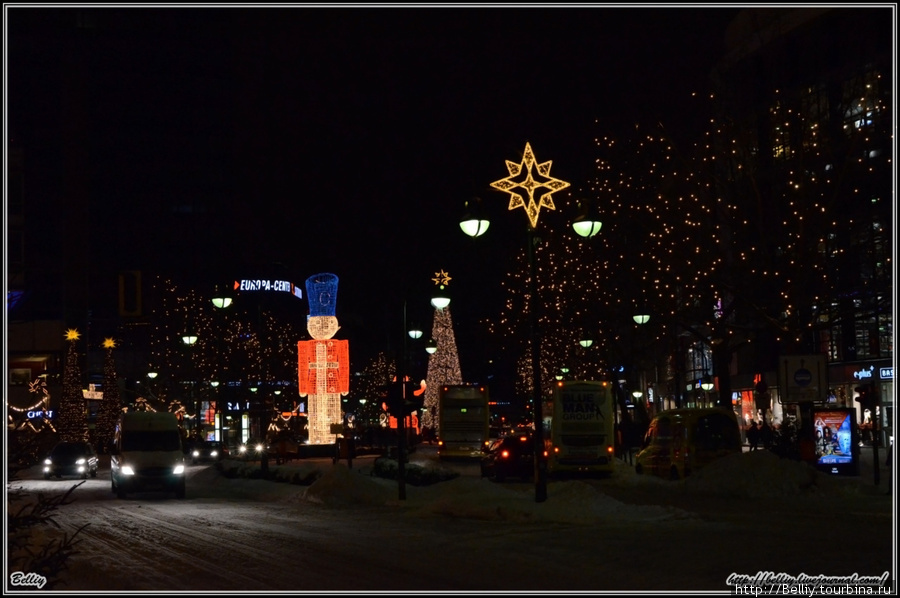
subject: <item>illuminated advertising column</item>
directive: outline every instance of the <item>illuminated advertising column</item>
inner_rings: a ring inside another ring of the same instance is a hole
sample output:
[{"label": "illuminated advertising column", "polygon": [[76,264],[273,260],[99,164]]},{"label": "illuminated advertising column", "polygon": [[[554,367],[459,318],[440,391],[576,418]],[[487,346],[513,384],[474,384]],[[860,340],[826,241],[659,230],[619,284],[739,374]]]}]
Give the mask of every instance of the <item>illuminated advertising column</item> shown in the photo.
[{"label": "illuminated advertising column", "polygon": [[332,339],[339,328],[335,312],[338,278],[335,274],[321,273],[309,277],[306,282],[310,313],[306,327],[313,340],[298,342],[298,369],[299,393],[301,397],[308,396],[308,424],[310,444],[334,444],[337,436],[331,431],[331,424],[342,424],[341,407],[341,397],[349,392],[349,354],[348,341]]}]

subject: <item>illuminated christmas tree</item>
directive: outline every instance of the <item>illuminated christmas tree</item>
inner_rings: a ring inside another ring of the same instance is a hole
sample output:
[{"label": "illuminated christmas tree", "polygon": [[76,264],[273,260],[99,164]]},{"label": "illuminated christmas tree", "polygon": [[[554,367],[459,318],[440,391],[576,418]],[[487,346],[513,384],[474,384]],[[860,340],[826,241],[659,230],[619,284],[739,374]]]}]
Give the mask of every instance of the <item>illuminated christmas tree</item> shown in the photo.
[{"label": "illuminated christmas tree", "polygon": [[449,306],[442,309],[435,309],[433,321],[432,338],[436,344],[436,352],[429,356],[426,381],[427,385],[424,405],[425,409],[422,420],[424,428],[438,429],[439,423],[439,416],[438,401],[440,387],[444,385],[457,385],[463,383],[458,353]]},{"label": "illuminated christmas tree", "polygon": [[88,436],[88,431],[82,385],[81,369],[79,363],[79,356],[75,345],[80,335],[76,329],[68,329],[65,337],[69,344],[64,371],[62,396],[60,404],[59,423],[57,427],[62,441],[75,442],[87,440]]},{"label": "illuminated christmas tree", "polygon": [[115,427],[118,417],[122,410],[113,351],[116,345],[112,338],[106,338],[102,345],[106,351],[104,364],[103,397],[97,417],[95,429],[95,439],[100,450],[105,451],[109,446],[113,438]]}]

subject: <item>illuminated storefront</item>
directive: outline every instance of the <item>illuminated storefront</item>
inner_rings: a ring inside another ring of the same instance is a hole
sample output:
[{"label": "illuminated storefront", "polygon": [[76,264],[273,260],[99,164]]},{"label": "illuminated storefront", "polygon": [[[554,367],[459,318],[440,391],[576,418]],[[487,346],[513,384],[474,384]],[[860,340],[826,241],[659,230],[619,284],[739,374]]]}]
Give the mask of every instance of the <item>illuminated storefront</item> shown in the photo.
[{"label": "illuminated storefront", "polygon": [[[882,359],[833,365],[829,367],[830,392],[828,400],[828,406],[856,408],[857,422],[864,426],[870,422],[877,425],[883,447],[892,442],[893,434],[892,426],[894,389],[893,384],[893,365],[891,360]],[[879,399],[880,406],[875,414],[869,413],[862,409],[859,403],[855,400],[858,396],[857,387],[870,384],[874,393]]]}]

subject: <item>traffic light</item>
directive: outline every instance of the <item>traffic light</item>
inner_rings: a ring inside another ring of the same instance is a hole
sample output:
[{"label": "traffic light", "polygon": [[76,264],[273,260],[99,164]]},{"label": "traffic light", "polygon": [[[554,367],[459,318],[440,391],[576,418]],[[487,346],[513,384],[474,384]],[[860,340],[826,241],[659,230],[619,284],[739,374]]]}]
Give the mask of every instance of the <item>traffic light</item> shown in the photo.
[{"label": "traffic light", "polygon": [[869,409],[874,415],[876,408],[877,399],[872,387],[869,383],[865,385],[858,386],[854,389],[858,393],[858,397],[855,400],[860,403],[863,410]]}]

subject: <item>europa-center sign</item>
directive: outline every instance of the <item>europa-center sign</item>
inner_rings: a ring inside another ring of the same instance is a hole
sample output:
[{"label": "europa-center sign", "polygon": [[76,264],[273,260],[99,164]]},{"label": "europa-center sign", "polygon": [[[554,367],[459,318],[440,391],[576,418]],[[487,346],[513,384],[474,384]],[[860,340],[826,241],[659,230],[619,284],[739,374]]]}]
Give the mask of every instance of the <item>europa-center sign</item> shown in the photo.
[{"label": "europa-center sign", "polygon": [[287,292],[297,297],[302,299],[302,289],[289,281],[277,280],[251,279],[234,280],[234,291],[253,291],[276,292]]}]

